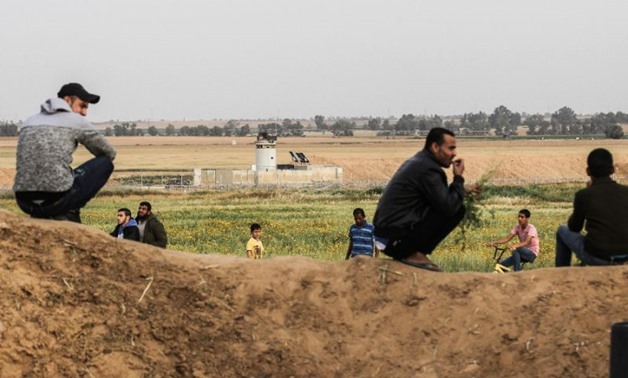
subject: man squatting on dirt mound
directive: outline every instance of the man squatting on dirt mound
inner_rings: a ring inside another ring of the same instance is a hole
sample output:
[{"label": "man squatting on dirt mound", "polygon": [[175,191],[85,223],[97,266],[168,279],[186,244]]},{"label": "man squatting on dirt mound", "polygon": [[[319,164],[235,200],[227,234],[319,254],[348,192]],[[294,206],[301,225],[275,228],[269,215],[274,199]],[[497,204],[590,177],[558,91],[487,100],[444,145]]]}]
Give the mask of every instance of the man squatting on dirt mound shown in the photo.
[{"label": "man squatting on dirt mound", "polygon": [[[377,246],[387,255],[400,262],[415,267],[435,271],[442,271],[439,267],[431,262],[427,257],[436,247],[462,220],[465,212],[463,200],[466,193],[479,193],[480,187],[476,184],[467,191],[464,187],[464,163],[462,159],[454,160],[456,156],[456,141],[454,133],[442,128],[432,128],[429,133],[422,150],[402,164],[388,184],[378,204],[374,217],[375,235]],[[453,181],[448,187],[446,175],[442,168],[447,168],[453,164]]]},{"label": "man squatting on dirt mound", "polygon": [[[18,206],[33,218],[44,218],[60,220],[67,220],[80,223],[80,210],[104,186],[114,169],[113,162],[117,151],[104,137],[99,134],[85,118],[89,105],[99,103],[100,96],[88,93],[79,83],[70,83],[62,86],[56,98],[50,98],[41,105],[41,112],[25,120],[20,127],[16,160],[16,174],[13,188]],[[96,157],[71,170],[72,155],[77,148],[79,142]]]}]

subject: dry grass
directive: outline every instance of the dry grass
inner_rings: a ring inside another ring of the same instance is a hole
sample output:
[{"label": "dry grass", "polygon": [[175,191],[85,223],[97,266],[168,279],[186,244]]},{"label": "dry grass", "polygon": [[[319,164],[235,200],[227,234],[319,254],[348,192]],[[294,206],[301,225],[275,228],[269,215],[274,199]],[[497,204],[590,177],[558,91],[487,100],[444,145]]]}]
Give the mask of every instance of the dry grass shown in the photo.
[{"label": "dry grass", "polygon": [[[624,182],[628,176],[628,140],[520,140],[504,141],[468,140],[460,139],[458,145],[459,157],[465,158],[467,170],[465,175],[469,181],[475,181],[488,171],[494,170],[493,179],[521,181],[586,180],[585,170],[587,153],[594,148],[606,147],[614,154],[618,168],[617,178]],[[246,168],[255,162],[254,137],[112,137],[111,141],[118,149],[116,169],[190,169],[195,167],[206,168]],[[402,162],[423,147],[424,139],[390,139],[367,137],[337,138],[325,137],[279,138],[277,148],[277,159],[279,164],[291,163],[288,151],[304,151],[313,164],[335,165],[344,168],[345,182],[384,182],[391,176]],[[0,138],[0,183],[12,180],[15,164],[15,138]],[[75,163],[89,159],[90,154],[81,148],[75,155]]]}]

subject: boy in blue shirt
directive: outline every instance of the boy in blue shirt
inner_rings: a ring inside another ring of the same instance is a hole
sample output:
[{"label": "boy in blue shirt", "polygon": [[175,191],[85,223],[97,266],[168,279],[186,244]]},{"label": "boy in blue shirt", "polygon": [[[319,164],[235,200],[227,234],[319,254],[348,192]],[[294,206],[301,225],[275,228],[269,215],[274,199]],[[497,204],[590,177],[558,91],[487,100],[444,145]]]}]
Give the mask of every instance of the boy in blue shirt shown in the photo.
[{"label": "boy in blue shirt", "polygon": [[371,257],[378,257],[378,250],[374,248],[373,235],[374,226],[366,221],[364,210],[360,208],[355,208],[353,213],[355,224],[351,225],[349,231],[349,244],[346,255],[346,260],[359,255]]}]

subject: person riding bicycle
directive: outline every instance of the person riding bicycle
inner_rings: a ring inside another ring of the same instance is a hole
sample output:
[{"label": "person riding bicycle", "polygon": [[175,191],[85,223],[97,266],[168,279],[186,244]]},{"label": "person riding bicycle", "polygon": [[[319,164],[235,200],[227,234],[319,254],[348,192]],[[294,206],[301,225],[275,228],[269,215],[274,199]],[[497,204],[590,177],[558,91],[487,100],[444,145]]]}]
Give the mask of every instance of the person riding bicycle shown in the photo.
[{"label": "person riding bicycle", "polygon": [[533,262],[539,254],[539,243],[538,234],[535,226],[528,222],[531,215],[530,211],[524,208],[518,212],[518,224],[513,228],[509,234],[498,240],[487,242],[486,245],[491,247],[497,245],[509,242],[516,235],[519,239],[519,243],[512,245],[508,247],[512,252],[511,256],[498,263],[498,266],[509,267],[514,265],[514,270],[518,271],[522,270],[522,262]]}]

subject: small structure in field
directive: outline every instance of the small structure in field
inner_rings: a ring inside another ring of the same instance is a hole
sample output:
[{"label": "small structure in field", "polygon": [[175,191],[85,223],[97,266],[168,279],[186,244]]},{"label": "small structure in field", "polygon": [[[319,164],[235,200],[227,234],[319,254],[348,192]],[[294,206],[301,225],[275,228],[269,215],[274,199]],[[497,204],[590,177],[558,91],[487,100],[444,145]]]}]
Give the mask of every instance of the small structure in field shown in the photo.
[{"label": "small structure in field", "polygon": [[319,165],[311,164],[311,162],[303,152],[289,152],[292,162],[288,164],[277,164],[277,136],[263,131],[258,134],[255,144],[255,164],[249,169],[204,169],[198,168],[194,169],[194,186],[215,188],[226,187],[252,187],[256,186],[273,187],[296,187],[322,185],[342,185],[343,171],[341,167]]}]

